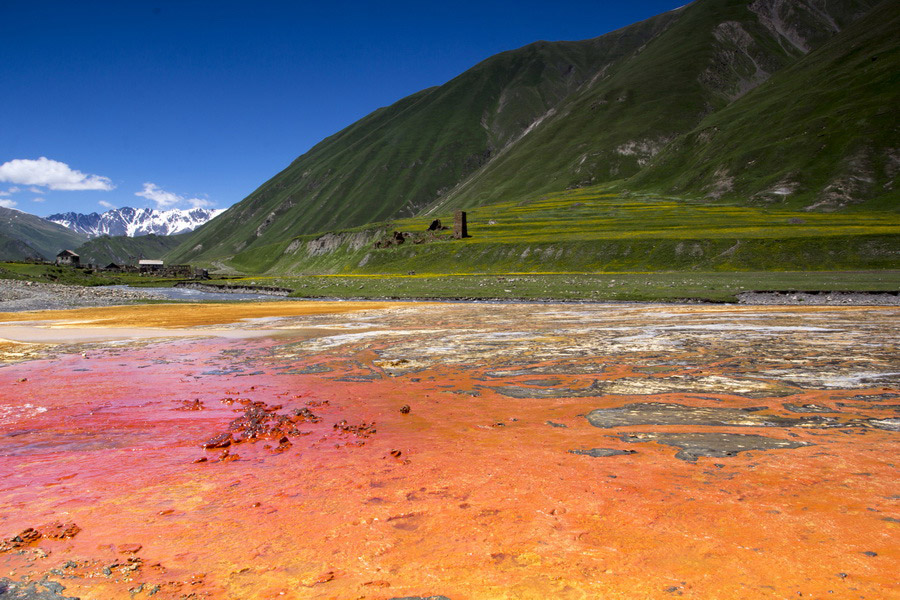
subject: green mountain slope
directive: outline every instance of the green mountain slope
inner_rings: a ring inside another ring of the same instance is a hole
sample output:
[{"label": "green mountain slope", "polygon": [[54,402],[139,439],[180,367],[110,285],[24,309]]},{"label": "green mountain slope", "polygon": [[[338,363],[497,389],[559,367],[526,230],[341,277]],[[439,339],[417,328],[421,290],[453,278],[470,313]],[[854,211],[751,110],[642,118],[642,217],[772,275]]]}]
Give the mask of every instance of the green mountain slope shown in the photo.
[{"label": "green mountain slope", "polygon": [[20,211],[0,207],[0,260],[17,260],[35,258],[34,253],[43,259],[53,260],[57,253],[64,249],[75,249],[88,239],[86,235],[74,232],[60,225]]},{"label": "green mountain slope", "polygon": [[900,47],[897,43],[900,15],[897,3],[885,3],[816,50],[781,71],[747,95],[704,119],[694,131],[674,141],[642,172],[628,183],[635,187],[648,187],[683,193],[701,192],[708,196],[742,198],[814,209],[833,210],[856,205],[867,199],[867,207],[899,208],[897,175],[900,171],[900,122],[896,106],[900,92]]},{"label": "green mountain slope", "polygon": [[282,238],[404,216],[413,216],[516,140],[553,107],[601,71],[631,53],[666,28],[675,17],[671,13],[588,42],[538,43],[490,58],[441,87],[425,90],[377,111],[314,147],[236,206],[197,231],[189,246],[180,250],[178,261],[225,256]]},{"label": "green mountain slope", "polygon": [[[258,258],[300,236],[414,216],[449,215],[453,210],[535,198],[546,193],[616,181],[624,189],[640,189],[753,202],[766,190],[782,192],[787,185],[808,201],[857,176],[866,160],[877,164],[876,184],[853,188],[854,200],[880,199],[890,188],[890,156],[884,157],[885,144],[898,138],[890,128],[873,130],[892,82],[884,75],[897,66],[897,56],[889,52],[880,57],[874,82],[853,66],[873,52],[884,52],[886,26],[899,10],[896,3],[873,0],[698,0],[685,7],[592,40],[577,42],[540,42],[489,58],[443,86],[423,91],[377,111],[317,145],[237,205],[198,230],[168,257],[170,261],[217,263],[236,255],[255,258],[242,264],[264,264]],[[848,140],[823,153],[809,140],[822,130],[801,133],[797,111],[782,106],[793,85],[794,93],[803,93],[806,110],[827,122],[861,112],[873,121],[864,127],[826,125],[826,134],[839,131]],[[791,163],[795,178],[783,184],[759,172],[786,164],[777,147],[778,126],[796,136]],[[840,66],[865,96],[840,95],[845,79],[824,77]],[[767,102],[779,106],[779,121],[752,131],[771,112],[758,108]],[[856,159],[858,148],[873,149],[872,158]],[[860,23],[876,18],[880,35]],[[712,138],[708,154],[694,151]],[[846,55],[855,51],[859,60],[847,62]]]},{"label": "green mountain slope", "polygon": [[[670,143],[696,127],[707,115],[714,115],[735,104],[771,76],[802,58],[807,51],[830,40],[839,30],[868,12],[876,2],[782,2],[778,0],[699,0],[683,9],[677,21],[639,52],[587,88],[570,98],[564,107],[511,152],[488,165],[446,199],[435,203],[434,210],[477,206],[536,193],[542,193],[624,179],[652,169],[653,157]],[[699,193],[702,188],[680,188],[679,192]]]},{"label": "green mountain slope", "polygon": [[163,236],[152,234],[132,237],[122,236],[100,236],[89,240],[75,250],[81,257],[82,262],[104,266],[110,263],[134,265],[141,259],[159,259],[182,243],[189,234]]},{"label": "green mountain slope", "polygon": [[43,258],[40,253],[23,241],[0,234],[0,260],[5,261],[23,261],[40,260]]}]

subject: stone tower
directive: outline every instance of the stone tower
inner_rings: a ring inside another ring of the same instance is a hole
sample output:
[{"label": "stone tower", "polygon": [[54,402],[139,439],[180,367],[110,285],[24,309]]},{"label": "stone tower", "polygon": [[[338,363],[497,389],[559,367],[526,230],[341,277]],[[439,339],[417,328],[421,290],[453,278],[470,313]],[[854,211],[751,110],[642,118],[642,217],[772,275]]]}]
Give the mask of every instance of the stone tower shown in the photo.
[{"label": "stone tower", "polygon": [[462,211],[458,211],[455,213],[454,228],[454,233],[453,235],[454,239],[460,239],[469,237],[467,229],[467,219],[466,212]]}]

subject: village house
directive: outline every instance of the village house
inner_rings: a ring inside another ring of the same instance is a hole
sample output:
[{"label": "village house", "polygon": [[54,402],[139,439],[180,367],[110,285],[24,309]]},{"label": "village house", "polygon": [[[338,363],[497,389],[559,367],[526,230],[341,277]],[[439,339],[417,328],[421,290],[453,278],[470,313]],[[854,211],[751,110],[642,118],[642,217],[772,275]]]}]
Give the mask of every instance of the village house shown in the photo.
[{"label": "village house", "polygon": [[146,259],[142,259],[138,261],[138,265],[141,273],[153,272],[164,269],[164,262],[161,260]]},{"label": "village house", "polygon": [[72,251],[67,249],[57,254],[56,259],[56,265],[61,266],[71,266],[76,267],[80,266],[80,256]]}]

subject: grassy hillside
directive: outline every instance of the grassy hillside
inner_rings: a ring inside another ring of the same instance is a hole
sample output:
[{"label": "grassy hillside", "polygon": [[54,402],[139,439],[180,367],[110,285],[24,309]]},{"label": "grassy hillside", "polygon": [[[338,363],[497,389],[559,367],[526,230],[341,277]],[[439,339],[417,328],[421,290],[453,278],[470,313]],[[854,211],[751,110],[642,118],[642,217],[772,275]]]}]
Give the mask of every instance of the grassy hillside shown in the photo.
[{"label": "grassy hillside", "polygon": [[20,211],[0,207],[0,260],[15,260],[35,258],[35,252],[41,258],[52,260],[62,249],[75,249],[87,240],[87,236],[70,230],[59,225]]},{"label": "grassy hillside", "polygon": [[123,236],[101,236],[89,240],[75,250],[81,257],[82,263],[89,263],[104,266],[110,263],[125,264],[136,264],[141,259],[159,259],[182,243],[186,238],[188,234],[165,236],[150,234],[142,236],[131,237]]},{"label": "grassy hillside", "polygon": [[[885,1],[866,22],[852,26],[877,6],[878,0],[843,0],[821,3],[768,0],[698,0],[685,7],[592,40],[577,42],[540,42],[490,58],[442,86],[425,90],[377,111],[317,145],[237,205],[196,232],[168,257],[177,262],[223,263],[238,254],[235,264],[280,263],[270,248],[287,244],[296,236],[350,228],[406,217],[448,214],[453,210],[515,201],[541,194],[619,180],[622,189],[651,190],[687,197],[720,196],[751,204],[760,190],[782,192],[786,185],[808,201],[877,171],[875,185],[856,185],[847,197],[888,206],[895,161],[883,151],[897,133],[884,125],[883,102],[891,83],[886,74],[897,71],[898,58],[883,47],[899,7]],[[798,175],[783,185],[769,176],[771,165],[788,166]],[[802,109],[825,123],[825,129],[804,129],[797,117]],[[780,128],[798,140],[784,152],[774,143]],[[840,138],[822,153],[812,138],[823,132]],[[858,70],[873,53],[879,54],[877,73]],[[784,106],[785,95],[803,93],[803,101]],[[718,131],[723,132],[705,154],[700,147]],[[771,126],[752,128],[775,109]],[[857,159],[859,148],[872,149],[873,155]],[[847,116],[859,114],[865,122],[861,128]]]},{"label": "grassy hillside", "polygon": [[40,253],[35,250],[25,242],[15,238],[0,234],[0,259],[5,260],[40,260],[43,258]]},{"label": "grassy hillside", "polygon": [[[809,212],[780,206],[746,205],[736,202],[699,200],[652,194],[612,191],[604,185],[476,208],[468,212],[470,239],[452,240],[448,232],[416,244],[414,240],[380,249],[374,245],[395,230],[423,235],[432,217],[418,217],[325,234],[308,235],[244,251],[227,263],[234,269],[247,273],[294,274],[459,273],[529,273],[705,270],[709,271],[754,271],[891,269],[900,264],[900,216],[896,211],[875,209],[833,213]],[[450,214],[443,214],[444,222],[450,221]]]}]

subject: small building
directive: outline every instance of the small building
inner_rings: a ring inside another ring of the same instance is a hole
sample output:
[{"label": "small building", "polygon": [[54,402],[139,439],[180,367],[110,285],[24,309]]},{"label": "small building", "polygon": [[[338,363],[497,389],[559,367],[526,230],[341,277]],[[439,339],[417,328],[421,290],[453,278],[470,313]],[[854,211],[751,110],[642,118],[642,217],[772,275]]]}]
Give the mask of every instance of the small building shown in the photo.
[{"label": "small building", "polygon": [[140,259],[138,262],[138,269],[141,274],[157,274],[164,269],[164,263],[162,260],[148,259]]},{"label": "small building", "polygon": [[76,267],[80,266],[80,256],[72,251],[67,249],[57,254],[56,259],[56,265],[61,266],[71,266]]}]

